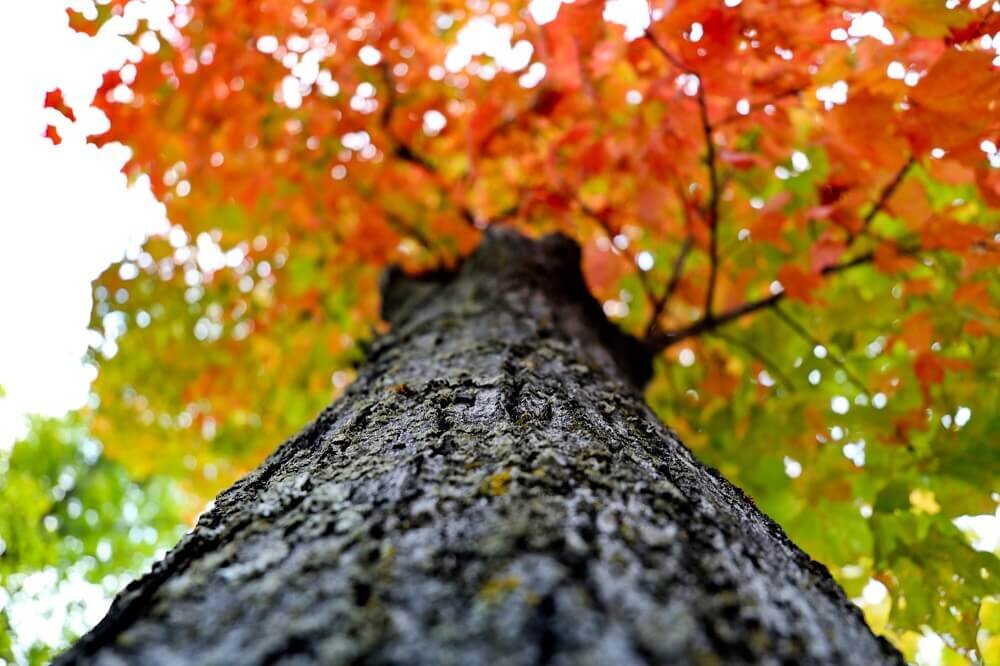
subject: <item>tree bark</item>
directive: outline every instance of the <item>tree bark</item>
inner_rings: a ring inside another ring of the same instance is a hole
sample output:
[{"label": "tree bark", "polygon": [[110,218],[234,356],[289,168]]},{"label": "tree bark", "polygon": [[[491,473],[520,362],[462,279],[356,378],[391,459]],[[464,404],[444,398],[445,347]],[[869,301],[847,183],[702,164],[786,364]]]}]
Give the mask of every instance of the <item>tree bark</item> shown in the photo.
[{"label": "tree bark", "polygon": [[384,289],[385,314],[393,330],[374,344],[355,384],[301,433],[284,444],[255,471],[221,494],[196,526],[151,572],[121,591],[105,619],[59,659],[59,663],[136,664],[563,664],[902,663],[898,652],[871,631],[826,570],[796,547],[744,494],[698,461],[654,416],[640,395],[651,366],[646,350],[607,321],[580,275],[578,246],[560,235],[533,242],[508,231],[490,231],[481,247],[454,275],[419,281],[391,274]]}]

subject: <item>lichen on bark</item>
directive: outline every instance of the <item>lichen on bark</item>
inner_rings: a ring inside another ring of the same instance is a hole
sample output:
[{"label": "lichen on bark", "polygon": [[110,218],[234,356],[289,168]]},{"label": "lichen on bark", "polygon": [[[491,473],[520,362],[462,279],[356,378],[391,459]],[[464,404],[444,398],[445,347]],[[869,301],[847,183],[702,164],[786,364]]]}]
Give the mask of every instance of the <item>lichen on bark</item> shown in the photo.
[{"label": "lichen on bark", "polygon": [[561,235],[532,240],[502,230],[489,232],[479,250],[453,275],[413,282],[397,274],[385,281],[385,313],[392,331],[377,341],[349,391],[214,503],[190,534],[145,576],[122,591],[105,619],[61,658],[61,663],[135,664],[387,664],[902,663],[898,652],[873,634],[826,570],[796,547],[743,493],[697,461],[644,403],[640,389],[651,368],[649,352],[606,320],[579,273],[579,247]]}]

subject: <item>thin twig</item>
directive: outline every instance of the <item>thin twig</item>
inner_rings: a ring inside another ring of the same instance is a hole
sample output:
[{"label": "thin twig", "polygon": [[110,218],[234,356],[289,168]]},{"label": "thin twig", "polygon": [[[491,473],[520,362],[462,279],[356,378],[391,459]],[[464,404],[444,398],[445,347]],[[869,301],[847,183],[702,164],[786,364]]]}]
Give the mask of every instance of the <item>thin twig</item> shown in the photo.
[{"label": "thin twig", "polygon": [[670,279],[661,296],[655,301],[649,322],[645,334],[648,339],[658,329],[660,317],[679,286],[686,260],[693,246],[693,236],[688,234],[682,244],[674,263]]},{"label": "thin twig", "polygon": [[430,160],[416,152],[411,146],[396,133],[392,125],[392,117],[397,101],[395,86],[395,79],[391,71],[388,61],[383,60],[382,71],[386,86],[386,99],[380,116],[382,127],[392,143],[391,154],[400,160],[415,165],[428,173],[437,184],[444,197],[450,201],[462,220],[472,228],[480,228],[473,212],[463,204],[459,204],[449,193],[447,183],[443,182],[437,168]]},{"label": "thin twig", "polygon": [[759,361],[780,381],[790,393],[796,392],[795,386],[793,381],[778,367],[777,363],[769,358],[757,348],[744,340],[729,335],[724,333],[720,330],[714,330],[708,334],[717,337],[729,343],[742,348]]},{"label": "thin twig", "polygon": [[718,171],[716,161],[716,149],[713,137],[713,130],[709,117],[706,97],[703,86],[699,77],[698,100],[699,112],[706,145],[706,153],[705,162],[709,176],[709,199],[707,207],[707,213],[710,233],[709,248],[709,257],[710,263],[708,284],[704,309],[705,317],[711,318],[713,312],[714,296],[717,282],[719,258],[718,253],[718,233],[720,190]]},{"label": "thin twig", "polygon": [[[915,157],[911,154],[905,163],[894,176],[885,186],[882,190],[879,196],[862,220],[863,224],[863,231],[868,229],[876,216],[883,211],[886,205],[901,184],[908,172],[915,165]],[[849,234],[849,242],[853,242],[855,238],[855,234]]]},{"label": "thin twig", "polygon": [[780,307],[774,307],[773,312],[798,335],[815,347],[821,346],[828,350],[828,357],[832,363],[842,370],[851,383],[860,391],[865,394],[868,394],[868,390],[863,381],[855,375],[846,362],[830,349],[830,346],[814,337],[803,325],[798,322]]},{"label": "thin twig", "polygon": [[703,319],[711,320],[713,316],[714,300],[719,268],[718,235],[719,211],[721,196],[721,190],[717,160],[717,152],[714,140],[714,128],[710,118],[707,99],[703,79],[699,73],[686,65],[670,52],[651,30],[647,29],[644,36],[671,65],[696,79],[698,85],[696,97],[699,113],[699,118],[705,143],[705,165],[708,173],[709,185],[709,194],[705,212],[710,232],[709,245],[709,275],[705,301]]},{"label": "thin twig", "polygon": [[784,297],[784,291],[761,299],[747,302],[732,309],[707,319],[701,318],[684,328],[660,332],[651,337],[646,343],[655,350],[659,351],[685,340],[716,329],[728,323],[753,313],[773,306]]},{"label": "thin twig", "polygon": [[752,114],[765,109],[769,106],[775,104],[783,99],[791,97],[799,97],[803,91],[798,88],[793,88],[777,94],[767,100],[750,104],[746,113],[732,113],[713,122],[716,128],[747,118]]},{"label": "thin twig", "polygon": [[401,218],[387,211],[384,211],[384,216],[389,225],[398,232],[411,237],[416,241],[429,253],[433,253],[433,244],[428,236],[416,227],[405,221]]},{"label": "thin twig", "polygon": [[653,45],[670,64],[683,72],[697,76],[697,73],[688,67],[669,51],[659,40],[652,31],[650,26],[646,31],[643,36]]},{"label": "thin twig", "polygon": [[[614,239],[618,233],[601,214],[591,208],[578,196],[574,195],[575,202],[584,213],[598,224],[614,247],[618,248],[614,244]],[[655,307],[656,301],[653,288],[649,281],[649,277],[646,272],[639,268],[634,253],[627,247],[621,250],[625,255],[636,270],[639,281],[645,296],[651,307]]]}]

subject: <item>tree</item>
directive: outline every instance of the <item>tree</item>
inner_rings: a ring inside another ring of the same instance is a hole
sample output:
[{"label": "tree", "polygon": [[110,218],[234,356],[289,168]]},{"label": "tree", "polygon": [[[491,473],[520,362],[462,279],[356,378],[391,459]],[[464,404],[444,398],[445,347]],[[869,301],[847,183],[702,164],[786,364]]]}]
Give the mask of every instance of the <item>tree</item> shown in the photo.
[{"label": "tree", "polygon": [[444,283],[389,279],[385,315],[394,329],[375,343],[358,378],[344,397],[217,500],[195,529],[155,570],[120,594],[106,619],[64,656],[61,663],[356,663],[760,663],[766,661],[869,664],[902,662],[891,644],[875,637],[825,569],[807,557],[739,491],[699,463],[646,407],[638,390],[652,369],[646,348],[608,323],[579,272],[579,247],[564,236],[531,241],[506,231],[493,231],[478,252]]},{"label": "tree", "polygon": [[364,340],[386,329],[378,320],[377,275],[391,262],[408,271],[448,272],[475,248],[485,226],[504,224],[534,235],[559,230],[579,240],[587,283],[609,317],[655,352],[647,400],[693,450],[746,490],[856,596],[874,579],[888,594],[868,614],[911,658],[920,627],[931,626],[961,655],[994,654],[996,556],[975,550],[953,520],[994,510],[998,449],[996,404],[998,133],[1000,78],[993,62],[998,19],[992,5],[875,0],[865,3],[658,2],[625,29],[615,21],[628,2],[521,3],[251,2],[178,3],[172,14],[114,0],[72,20],[81,31],[114,30],[136,44],[131,60],[107,75],[95,103],[111,117],[110,131],[94,141],[123,141],[134,150],[128,173],[150,175],[176,226],[103,277],[96,291],[95,328],[128,333],[104,349],[93,428],[111,456],[139,475],[170,474],[202,497],[235,480],[349,383]]}]

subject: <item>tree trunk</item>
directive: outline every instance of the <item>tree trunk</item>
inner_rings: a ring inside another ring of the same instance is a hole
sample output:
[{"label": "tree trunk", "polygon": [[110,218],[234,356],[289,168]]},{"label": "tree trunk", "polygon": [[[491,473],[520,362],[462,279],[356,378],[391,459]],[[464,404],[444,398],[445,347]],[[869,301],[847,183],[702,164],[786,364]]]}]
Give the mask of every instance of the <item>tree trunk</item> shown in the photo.
[{"label": "tree trunk", "polygon": [[582,282],[577,245],[560,235],[532,242],[511,232],[494,231],[455,275],[416,282],[391,273],[385,288],[385,314],[393,330],[375,343],[355,384],[300,434],[284,444],[255,471],[220,495],[192,532],[145,576],[120,593],[104,621],[59,659],[62,663],[137,664],[419,664],[902,663],[899,654],[883,639],[875,637],[824,567],[811,560],[739,490],[698,462],[646,406],[639,390],[652,365],[644,349],[608,322]]}]

